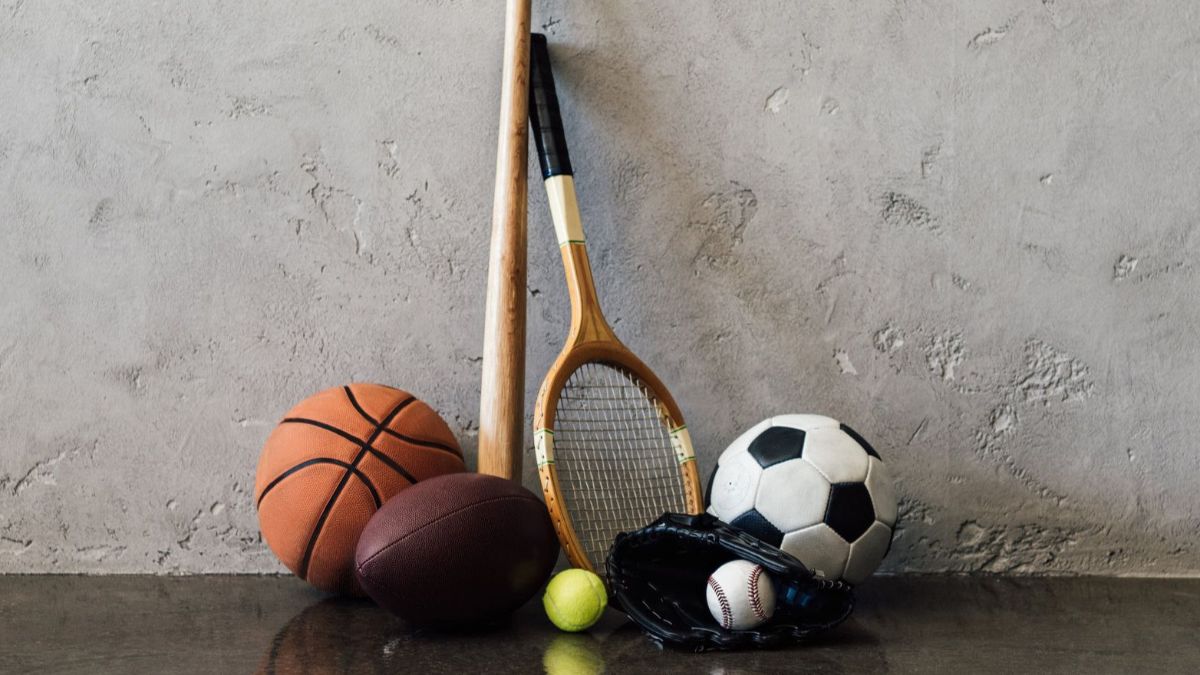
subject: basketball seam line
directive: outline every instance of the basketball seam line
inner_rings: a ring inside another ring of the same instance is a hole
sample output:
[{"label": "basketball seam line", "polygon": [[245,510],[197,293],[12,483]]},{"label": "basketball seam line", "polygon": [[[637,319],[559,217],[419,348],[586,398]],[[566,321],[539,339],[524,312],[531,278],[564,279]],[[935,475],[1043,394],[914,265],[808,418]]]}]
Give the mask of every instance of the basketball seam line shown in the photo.
[{"label": "basketball seam line", "polygon": [[[352,474],[350,470],[347,470],[327,502],[308,540],[301,566],[299,576],[306,579],[316,541],[329,514]],[[351,464],[354,468],[369,451],[370,445],[378,436],[382,428],[388,424],[406,407],[416,399],[414,397],[410,397],[395,406],[367,439],[361,443],[361,449]]]},{"label": "basketball seam line", "polygon": [[[405,435],[384,426],[383,433],[393,436],[407,443],[445,451],[462,460],[462,452],[451,447],[434,441],[425,441]],[[350,384],[341,388],[346,391],[346,398],[350,399],[350,403],[362,418],[376,426],[380,426],[379,421],[369,415],[358,403],[358,399],[354,398],[354,393],[350,388]]]},{"label": "basketball seam line", "polygon": [[366,475],[357,468],[341,460],[327,457],[317,457],[300,463],[281,473],[264,488],[256,503],[256,508],[260,507],[265,496],[284,479],[306,467],[318,464],[334,464],[349,470],[366,485],[372,495],[377,508],[383,504],[376,488]]},{"label": "basketball seam line", "polygon": [[429,441],[415,438],[402,434],[389,428],[384,428],[383,432],[398,439],[411,444],[443,451],[453,455],[461,459],[461,453],[448,446],[433,441]]},{"label": "basketball seam line", "polygon": [[[292,423],[312,425],[326,430],[336,434],[343,438],[363,447],[364,441],[350,433],[328,424],[306,418],[285,418],[281,423]],[[389,457],[366,442],[367,450],[411,483],[418,481],[405,469]],[[370,440],[375,440],[376,436],[372,436]]]},{"label": "basketball seam line", "polygon": [[[389,428],[385,427],[383,432],[404,441],[416,445],[444,451],[452,454],[461,459],[462,457],[461,452],[449,446],[433,441],[422,440],[407,436]],[[379,422],[372,417],[363,409],[354,396],[349,384],[343,388],[350,402],[355,409],[365,420],[374,425],[379,426]]]},{"label": "basketball seam line", "polygon": [[[405,442],[422,447],[441,450],[462,459],[461,454],[449,447],[430,441],[410,437],[385,427],[383,432]],[[357,444],[361,444],[363,440],[346,431],[325,423],[307,418],[290,417],[282,419],[281,423],[296,423],[313,425],[335,433]],[[379,423],[372,420],[372,424],[379,425]]]},{"label": "basketball seam line", "polygon": [[349,386],[348,385],[343,387],[344,390],[351,404],[360,415],[367,421],[373,425],[380,426],[379,421],[370,416],[360,405]]},{"label": "basketball seam line", "polygon": [[282,420],[281,424],[289,423],[304,424],[315,426],[334,433],[355,444],[361,446],[364,440],[341,429],[320,421],[306,418],[287,417]]},{"label": "basketball seam line", "polygon": [[368,451],[376,458],[399,474],[411,484],[417,483],[418,479],[410,473],[401,465],[387,455],[379,451],[372,447],[368,446]]}]

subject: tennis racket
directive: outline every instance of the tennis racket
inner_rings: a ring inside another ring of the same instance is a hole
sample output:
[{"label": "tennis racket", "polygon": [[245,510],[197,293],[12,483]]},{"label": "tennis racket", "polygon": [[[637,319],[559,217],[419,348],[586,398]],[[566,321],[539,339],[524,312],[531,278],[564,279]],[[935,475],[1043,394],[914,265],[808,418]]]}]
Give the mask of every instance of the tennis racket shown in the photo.
[{"label": "tennis racket", "polygon": [[571,167],[544,34],[534,34],[531,43],[530,120],[565,270],[572,310],[571,324],[566,344],[543,381],[536,406],[534,424],[536,458],[545,499],[561,543],[572,565],[601,573],[615,535],[643,527],[667,512],[698,514],[703,510],[700,485],[692,444],[678,406],[658,377],[617,338],[601,312],[585,245]]}]

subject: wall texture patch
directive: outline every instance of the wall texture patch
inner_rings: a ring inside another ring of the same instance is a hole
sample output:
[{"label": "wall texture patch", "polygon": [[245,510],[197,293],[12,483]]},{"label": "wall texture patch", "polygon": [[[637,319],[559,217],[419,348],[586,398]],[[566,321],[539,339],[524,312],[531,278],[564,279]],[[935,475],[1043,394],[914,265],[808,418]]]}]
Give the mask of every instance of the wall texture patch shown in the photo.
[{"label": "wall texture patch", "polygon": [[[1016,0],[921,2],[538,2],[533,20],[551,35],[598,285],[616,329],[668,384],[686,414],[705,476],[728,441],[762,417],[789,412],[825,413],[853,425],[884,455],[898,483],[902,517],[885,571],[1200,575],[1197,439],[1200,435],[1200,303],[1195,302],[1200,261],[1200,95],[1190,69],[1200,58],[1193,4]],[[473,465],[498,94],[502,7],[495,3],[210,3],[0,2],[0,572],[280,572],[259,536],[250,485],[265,436],[288,407],[317,390],[352,381],[379,381],[412,390],[450,420]],[[570,313],[543,189],[531,180],[527,402],[561,343]]]}]

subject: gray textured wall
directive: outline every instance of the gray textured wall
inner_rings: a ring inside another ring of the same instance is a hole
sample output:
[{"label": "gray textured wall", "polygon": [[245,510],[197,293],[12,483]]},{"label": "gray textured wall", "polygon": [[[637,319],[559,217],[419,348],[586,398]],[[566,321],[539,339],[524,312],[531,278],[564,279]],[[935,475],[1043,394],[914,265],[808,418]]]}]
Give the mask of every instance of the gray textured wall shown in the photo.
[{"label": "gray textured wall", "polygon": [[[598,283],[616,330],[663,375],[688,415],[706,473],[726,441],[763,416],[788,411],[823,412],[853,423],[884,452],[900,482],[904,523],[886,570],[1200,574],[1197,421],[1200,116],[1200,8],[1188,0],[1135,3],[1111,0],[823,0],[811,2],[535,2],[535,23],[552,36]],[[484,279],[495,147],[501,2],[0,2],[0,18],[0,571],[182,572],[279,570],[259,538],[250,492],[258,449],[278,416],[307,393],[349,381],[379,381],[411,389],[440,409],[474,454]],[[531,185],[528,401],[565,335],[568,315],[561,270],[539,184]]]}]

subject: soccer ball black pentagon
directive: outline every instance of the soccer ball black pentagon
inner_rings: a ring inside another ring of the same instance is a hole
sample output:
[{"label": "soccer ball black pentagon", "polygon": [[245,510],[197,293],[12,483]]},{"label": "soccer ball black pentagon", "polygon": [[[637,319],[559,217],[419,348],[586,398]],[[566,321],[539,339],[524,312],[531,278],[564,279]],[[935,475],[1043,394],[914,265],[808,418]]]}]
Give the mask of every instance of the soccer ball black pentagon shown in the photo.
[{"label": "soccer ball black pentagon", "polygon": [[708,512],[730,524],[790,553],[819,575],[858,584],[875,572],[889,548],[897,515],[897,502],[893,485],[880,456],[859,434],[832,418],[815,415],[783,415],[765,419],[734,440],[718,459],[718,465],[711,476],[706,499]]}]

